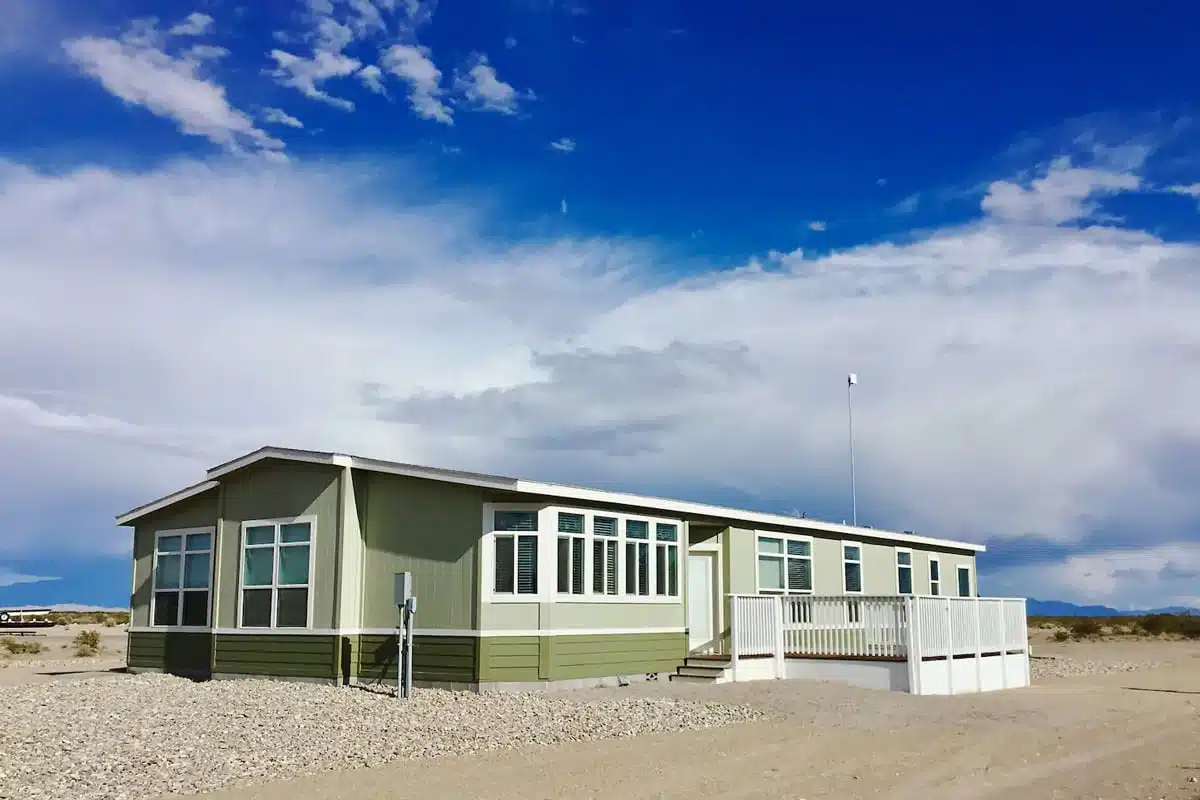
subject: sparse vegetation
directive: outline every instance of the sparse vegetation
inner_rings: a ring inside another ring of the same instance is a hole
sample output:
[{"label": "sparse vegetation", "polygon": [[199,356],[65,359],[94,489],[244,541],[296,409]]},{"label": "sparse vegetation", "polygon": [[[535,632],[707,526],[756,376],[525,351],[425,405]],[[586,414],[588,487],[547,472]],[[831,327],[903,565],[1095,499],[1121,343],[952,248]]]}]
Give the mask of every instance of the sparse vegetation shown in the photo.
[{"label": "sparse vegetation", "polygon": [[1053,638],[1057,641],[1066,641],[1071,638],[1080,639],[1096,638],[1105,635],[1165,637],[1173,638],[1200,639],[1200,614],[1151,614],[1142,616],[1100,617],[1030,617],[1029,622],[1030,628],[1054,630]]},{"label": "sparse vegetation", "polygon": [[102,625],[106,627],[113,627],[128,624],[130,616],[129,611],[118,611],[114,612],[53,612],[46,616],[57,625]]},{"label": "sparse vegetation", "polygon": [[100,650],[100,636],[98,632],[93,630],[86,630],[78,632],[73,641],[74,648],[76,657],[88,657],[97,655]]},{"label": "sparse vegetation", "polygon": [[35,641],[21,641],[14,637],[5,637],[0,640],[0,645],[7,654],[14,655],[33,655],[40,654],[43,649],[42,643]]}]

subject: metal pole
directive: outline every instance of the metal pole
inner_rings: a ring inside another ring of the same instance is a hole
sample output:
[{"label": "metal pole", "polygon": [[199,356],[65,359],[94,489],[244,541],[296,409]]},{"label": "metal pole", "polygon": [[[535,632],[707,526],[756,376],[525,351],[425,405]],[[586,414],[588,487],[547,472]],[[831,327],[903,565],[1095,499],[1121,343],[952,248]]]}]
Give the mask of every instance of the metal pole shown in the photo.
[{"label": "metal pole", "polygon": [[848,391],[848,412],[849,434],[849,457],[852,503],[852,524],[857,526],[856,482],[855,477],[854,445],[852,399],[852,390],[857,381],[857,376],[852,372],[848,377],[847,385]]},{"label": "metal pole", "polygon": [[406,624],[405,659],[404,680],[404,698],[411,698],[412,692],[413,671],[412,667],[413,657],[413,640],[415,621],[416,597],[410,597],[407,605]]}]

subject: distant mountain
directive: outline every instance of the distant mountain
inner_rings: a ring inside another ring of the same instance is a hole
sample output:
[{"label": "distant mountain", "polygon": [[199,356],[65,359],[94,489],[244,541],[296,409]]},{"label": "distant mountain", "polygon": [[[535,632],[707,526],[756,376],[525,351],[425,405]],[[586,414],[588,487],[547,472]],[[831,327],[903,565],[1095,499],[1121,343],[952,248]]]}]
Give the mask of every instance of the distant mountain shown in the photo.
[{"label": "distant mountain", "polygon": [[18,606],[0,607],[8,611],[17,611],[21,610],[49,608],[53,612],[119,612],[128,611],[128,608],[114,608],[86,605],[65,603],[67,604],[55,604],[47,606],[22,605]]},{"label": "distant mountain", "polygon": [[1142,610],[1121,610],[1101,605],[1077,605],[1070,602],[1029,598],[1027,602],[1027,613],[1031,616],[1069,616],[1092,617],[1131,616],[1166,613],[1172,614],[1189,613],[1200,614],[1200,609],[1179,606]]}]

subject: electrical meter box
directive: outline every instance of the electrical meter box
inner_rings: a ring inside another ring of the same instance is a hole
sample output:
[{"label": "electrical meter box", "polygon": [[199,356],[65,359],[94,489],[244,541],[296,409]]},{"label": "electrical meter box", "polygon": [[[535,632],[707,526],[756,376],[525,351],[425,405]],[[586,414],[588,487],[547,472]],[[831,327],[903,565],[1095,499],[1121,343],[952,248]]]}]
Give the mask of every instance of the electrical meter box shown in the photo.
[{"label": "electrical meter box", "polygon": [[394,604],[397,606],[404,606],[413,595],[413,586],[412,575],[410,572],[394,573]]}]

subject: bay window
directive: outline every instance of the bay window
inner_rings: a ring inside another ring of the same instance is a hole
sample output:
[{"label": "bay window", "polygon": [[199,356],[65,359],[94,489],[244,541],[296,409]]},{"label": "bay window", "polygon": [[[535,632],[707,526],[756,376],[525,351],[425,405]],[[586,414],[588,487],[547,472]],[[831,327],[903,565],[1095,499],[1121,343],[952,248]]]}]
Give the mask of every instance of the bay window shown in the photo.
[{"label": "bay window", "polygon": [[678,596],[678,565],[679,533],[677,524],[656,523],[656,593],[660,596]]},{"label": "bay window", "polygon": [[626,595],[649,596],[649,563],[650,559],[649,542],[649,523],[643,520],[630,520],[625,522],[625,536],[626,540],[625,553],[625,573],[626,577],[625,590]]},{"label": "bay window", "polygon": [[585,586],[584,579],[584,564],[586,540],[585,535],[585,519],[583,514],[558,512],[557,565],[557,589],[560,594],[583,594]]},{"label": "bay window", "polygon": [[593,519],[593,593],[599,595],[616,595],[618,591],[618,526],[617,518],[597,515]]},{"label": "bay window", "polygon": [[493,515],[494,545],[494,590],[495,594],[520,595],[536,595],[538,591],[538,516],[536,511],[514,511],[496,510]]}]

